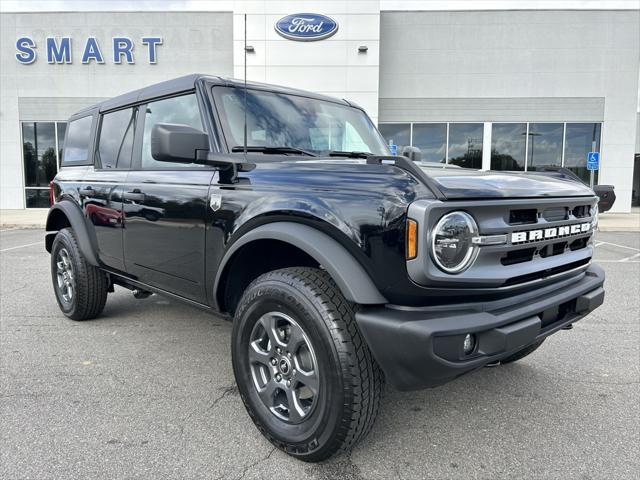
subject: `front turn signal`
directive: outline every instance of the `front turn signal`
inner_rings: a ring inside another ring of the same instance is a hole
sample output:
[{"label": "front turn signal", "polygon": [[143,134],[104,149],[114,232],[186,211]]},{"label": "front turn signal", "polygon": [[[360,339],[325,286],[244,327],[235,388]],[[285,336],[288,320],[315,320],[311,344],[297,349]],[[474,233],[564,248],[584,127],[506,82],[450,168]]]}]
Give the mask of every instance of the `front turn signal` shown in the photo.
[{"label": "front turn signal", "polygon": [[416,258],[418,245],[417,246],[418,238],[417,236],[418,232],[418,226],[416,221],[411,219],[407,219],[406,240],[406,259],[409,260]]}]

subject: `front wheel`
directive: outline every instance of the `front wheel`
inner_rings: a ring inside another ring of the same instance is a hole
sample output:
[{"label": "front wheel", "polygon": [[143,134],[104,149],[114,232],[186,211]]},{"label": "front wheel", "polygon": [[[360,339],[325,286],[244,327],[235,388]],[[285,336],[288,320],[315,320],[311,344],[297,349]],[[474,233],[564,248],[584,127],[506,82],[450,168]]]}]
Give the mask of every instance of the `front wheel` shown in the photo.
[{"label": "front wheel", "polygon": [[232,353],[234,373],[246,409],[259,430],[276,446],[291,455],[305,461],[321,461],[340,451],[348,450],[369,432],[377,415],[384,382],[383,375],[362,337],[355,322],[354,306],[346,301],[328,274],[322,270],[304,267],[297,267],[273,271],[259,277],[245,291],[236,311],[232,339]]}]

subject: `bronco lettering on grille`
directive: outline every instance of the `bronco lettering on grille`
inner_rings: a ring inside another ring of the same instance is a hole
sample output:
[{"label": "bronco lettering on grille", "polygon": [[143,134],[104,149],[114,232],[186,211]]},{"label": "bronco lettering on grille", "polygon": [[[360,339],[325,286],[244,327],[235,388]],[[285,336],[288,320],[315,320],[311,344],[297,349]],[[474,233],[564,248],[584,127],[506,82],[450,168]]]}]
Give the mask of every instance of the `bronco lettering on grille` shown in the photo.
[{"label": "bronco lettering on grille", "polygon": [[517,232],[513,232],[511,235],[511,243],[515,244],[538,241],[587,233],[591,230],[591,223],[581,223],[572,225],[532,230]]}]

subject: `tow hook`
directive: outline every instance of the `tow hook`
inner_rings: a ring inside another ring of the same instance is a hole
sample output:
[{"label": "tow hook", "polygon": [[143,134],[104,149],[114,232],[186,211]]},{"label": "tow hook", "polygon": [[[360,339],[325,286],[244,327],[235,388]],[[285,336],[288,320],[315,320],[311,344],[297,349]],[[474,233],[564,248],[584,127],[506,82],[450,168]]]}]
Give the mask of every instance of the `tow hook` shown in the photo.
[{"label": "tow hook", "polygon": [[139,289],[135,289],[132,291],[134,298],[139,299],[144,299],[152,295],[153,293],[151,292]]},{"label": "tow hook", "polygon": [[566,325],[560,328],[563,330],[569,330],[573,329],[573,324],[570,324]]}]

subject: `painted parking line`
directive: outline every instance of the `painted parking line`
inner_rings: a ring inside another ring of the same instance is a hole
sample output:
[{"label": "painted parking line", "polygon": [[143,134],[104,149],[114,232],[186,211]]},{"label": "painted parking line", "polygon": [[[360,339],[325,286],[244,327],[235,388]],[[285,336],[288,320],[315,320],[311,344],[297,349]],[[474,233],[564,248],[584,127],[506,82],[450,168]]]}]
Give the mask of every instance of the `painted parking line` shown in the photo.
[{"label": "painted parking line", "polygon": [[597,247],[601,245],[608,245],[620,248],[632,250],[638,252],[640,252],[640,248],[631,247],[623,245],[613,243],[604,241],[598,241],[600,242],[596,242],[595,246]]},{"label": "painted parking line", "polygon": [[627,262],[632,261],[640,257],[640,252],[635,254],[624,258],[618,261],[621,262]]},{"label": "painted parking line", "polygon": [[628,261],[630,260],[625,261],[617,260],[595,260],[593,261],[597,264],[604,263],[614,263],[621,264],[619,263],[626,264],[640,264],[640,260],[634,260]]},{"label": "painted parking line", "polygon": [[16,246],[3,249],[0,250],[0,253],[18,249],[36,245],[38,245],[42,244],[42,241],[38,241],[33,243]]}]

